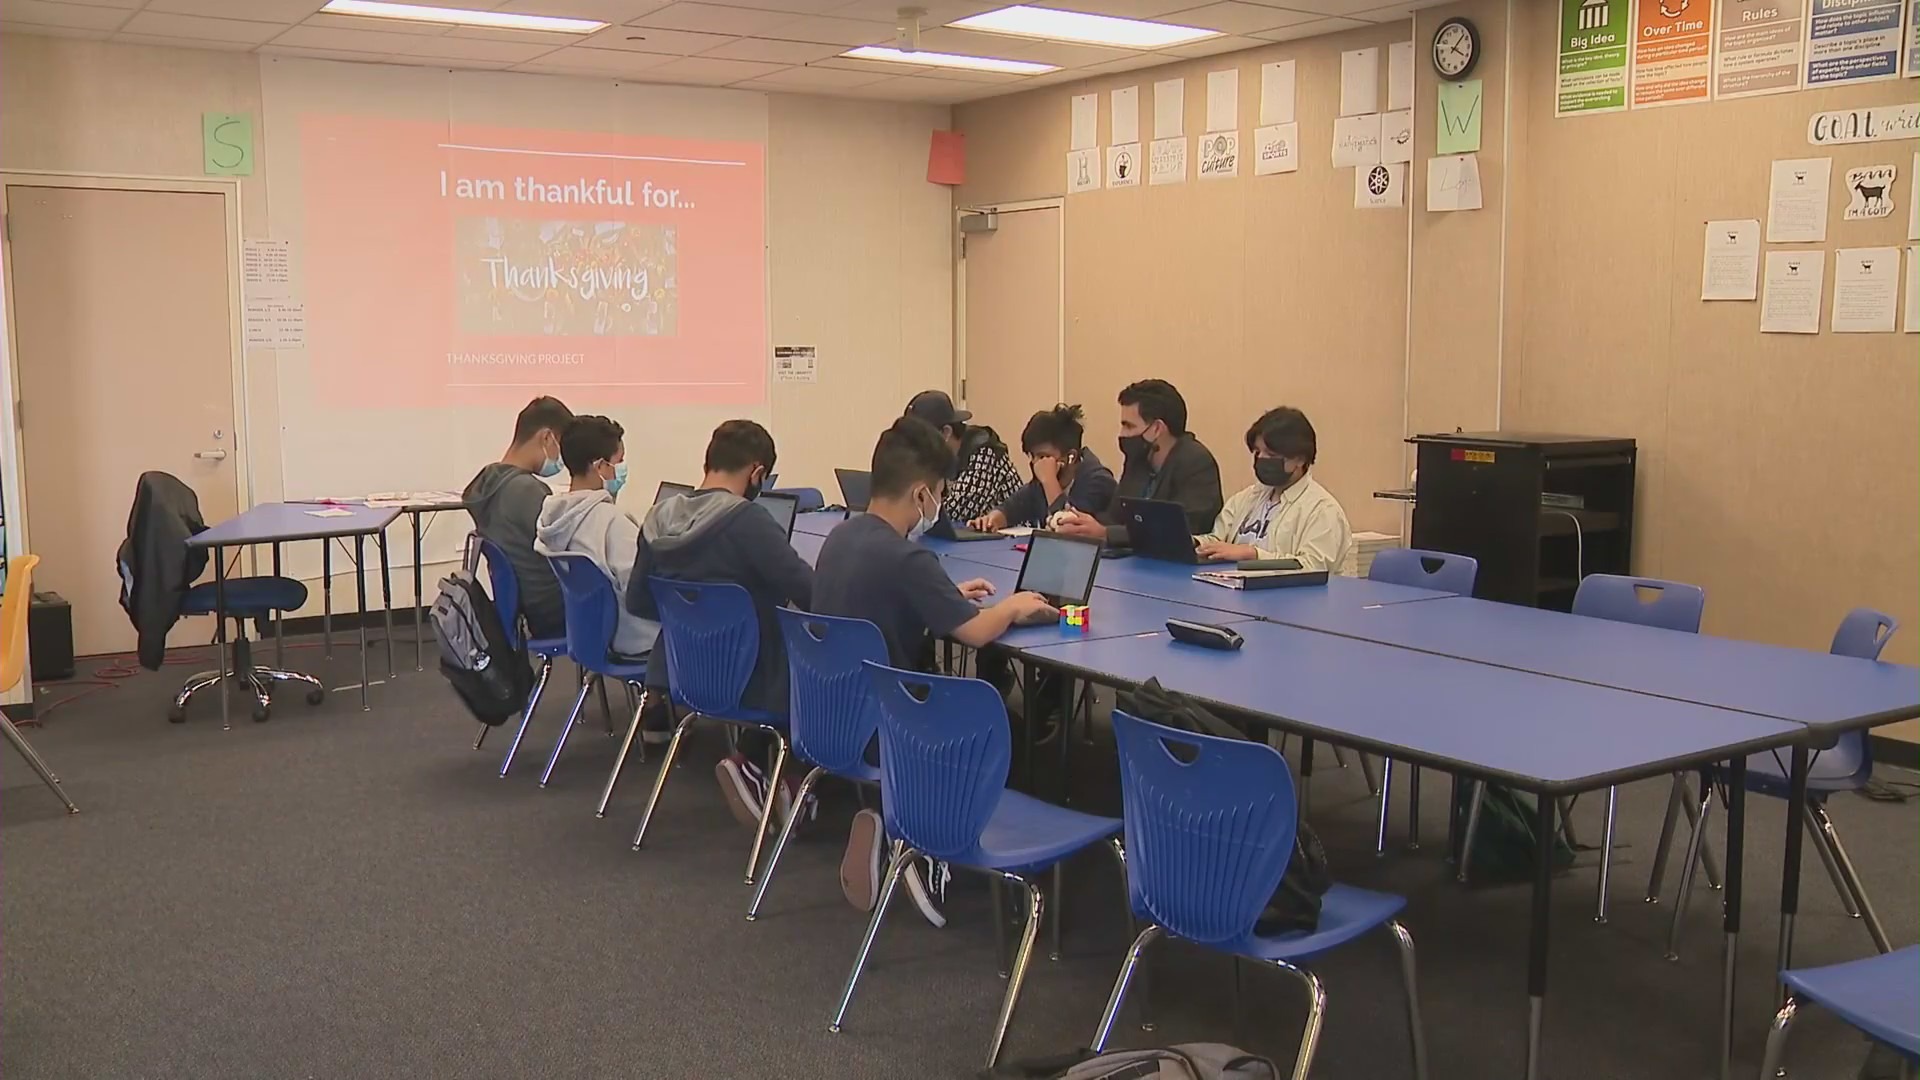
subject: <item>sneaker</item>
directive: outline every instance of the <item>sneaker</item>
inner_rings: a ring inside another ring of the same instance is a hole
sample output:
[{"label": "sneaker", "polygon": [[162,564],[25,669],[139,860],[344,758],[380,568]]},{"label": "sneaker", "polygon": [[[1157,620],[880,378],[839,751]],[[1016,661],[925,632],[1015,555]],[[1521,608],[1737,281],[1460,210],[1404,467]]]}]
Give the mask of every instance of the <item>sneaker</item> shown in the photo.
[{"label": "sneaker", "polygon": [[[801,781],[793,776],[786,776],[775,792],[776,801],[775,806],[780,822],[784,823],[794,812],[794,801],[800,789]],[[800,808],[800,812],[803,816],[799,824],[803,825],[818,819],[818,801],[815,793],[809,792]]]},{"label": "sneaker", "polygon": [[942,861],[922,857],[910,864],[904,874],[909,894],[925,919],[936,928],[944,927],[947,921],[942,909],[949,867]]},{"label": "sneaker", "polygon": [[863,912],[871,912],[878,898],[883,842],[883,823],[877,811],[863,808],[854,815],[849,831],[847,846],[840,867],[840,879],[844,895],[852,906]]},{"label": "sneaker", "polygon": [[643,705],[641,721],[641,737],[643,745],[652,746],[665,745],[671,741],[674,724],[671,710],[663,696],[649,692]]},{"label": "sneaker", "polygon": [[721,760],[716,766],[716,775],[732,815],[749,829],[758,829],[764,802],[766,782],[762,771],[743,755],[733,754]]}]

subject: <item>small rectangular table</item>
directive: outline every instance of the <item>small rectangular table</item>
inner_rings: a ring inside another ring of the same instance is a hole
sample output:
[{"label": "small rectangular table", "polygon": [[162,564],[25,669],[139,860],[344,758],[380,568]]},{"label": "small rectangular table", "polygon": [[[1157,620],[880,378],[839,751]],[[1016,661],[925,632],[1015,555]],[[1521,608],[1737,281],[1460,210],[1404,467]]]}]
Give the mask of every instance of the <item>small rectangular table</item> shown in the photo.
[{"label": "small rectangular table", "polygon": [[[369,708],[366,628],[367,602],[364,572],[364,547],[367,536],[375,536],[380,560],[389,663],[392,668],[392,640],[389,563],[384,530],[402,513],[399,508],[289,503],[259,504],[188,539],[188,548],[209,548],[215,571],[217,635],[223,681],[227,673],[227,633],[225,619],[225,548],[264,545],[272,546],[272,574],[281,575],[281,544],[310,540],[323,540],[323,638],[328,658],[331,654],[331,544],[334,539],[353,538],[358,605],[361,678],[359,687],[363,711]],[[229,706],[224,684],[220,696],[223,727],[229,727]]]}]

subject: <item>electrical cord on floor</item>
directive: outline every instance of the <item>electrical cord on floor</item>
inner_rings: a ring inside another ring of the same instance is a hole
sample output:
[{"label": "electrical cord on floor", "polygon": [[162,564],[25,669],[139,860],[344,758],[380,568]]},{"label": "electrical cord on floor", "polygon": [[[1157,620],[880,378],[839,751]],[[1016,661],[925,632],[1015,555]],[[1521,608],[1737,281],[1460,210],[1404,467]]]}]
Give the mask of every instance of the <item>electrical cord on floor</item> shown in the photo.
[{"label": "electrical cord on floor", "polygon": [[1870,779],[1858,793],[1861,797],[1874,801],[1897,803],[1906,803],[1920,793],[1920,783],[1909,781],[1895,781],[1877,777]]}]

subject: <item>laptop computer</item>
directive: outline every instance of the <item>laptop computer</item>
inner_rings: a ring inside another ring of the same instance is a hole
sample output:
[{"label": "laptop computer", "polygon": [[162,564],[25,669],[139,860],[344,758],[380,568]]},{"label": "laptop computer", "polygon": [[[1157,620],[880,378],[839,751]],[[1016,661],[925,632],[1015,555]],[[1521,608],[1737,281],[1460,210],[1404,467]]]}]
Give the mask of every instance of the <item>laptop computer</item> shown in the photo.
[{"label": "laptop computer", "polygon": [[658,504],[670,496],[691,494],[695,490],[692,485],[668,481],[662,481],[657,488],[654,504]]},{"label": "laptop computer", "polygon": [[1185,508],[1174,502],[1124,497],[1115,501],[1114,520],[1126,529],[1129,545],[1135,554],[1166,561],[1192,565],[1201,563],[1188,523]]},{"label": "laptop computer", "polygon": [[766,510],[781,528],[784,534],[791,538],[798,509],[798,497],[789,494],[767,491],[762,491],[755,500],[756,504]]},{"label": "laptop computer", "polygon": [[1039,594],[1055,607],[1087,604],[1101,556],[1100,541],[1046,532],[1035,532],[1030,537],[1015,591],[1031,591]]},{"label": "laptop computer", "polygon": [[944,515],[927,531],[927,535],[947,541],[968,542],[1003,539],[1002,535],[996,532],[986,532],[973,529],[969,526],[958,524]]},{"label": "laptop computer", "polygon": [[834,472],[842,494],[842,505],[849,511],[865,511],[870,503],[871,475],[870,471],[835,468]]}]

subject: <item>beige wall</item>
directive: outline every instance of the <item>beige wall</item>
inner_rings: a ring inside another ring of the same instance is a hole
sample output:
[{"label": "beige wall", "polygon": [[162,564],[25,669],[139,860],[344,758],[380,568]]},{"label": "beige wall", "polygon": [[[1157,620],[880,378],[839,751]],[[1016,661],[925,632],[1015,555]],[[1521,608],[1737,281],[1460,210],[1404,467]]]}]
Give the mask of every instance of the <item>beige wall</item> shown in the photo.
[{"label": "beige wall", "polygon": [[[1261,61],[1297,57],[1303,168],[1296,175],[1090,194],[1066,199],[1069,384],[1104,405],[1108,388],[1148,371],[1173,377],[1196,400],[1196,427],[1220,450],[1232,484],[1246,478],[1236,439],[1253,411],[1283,399],[1307,408],[1321,434],[1323,476],[1360,527],[1396,527],[1368,495],[1404,474],[1399,440],[1413,432],[1499,426],[1635,437],[1641,446],[1637,570],[1701,584],[1708,590],[1707,632],[1823,649],[1845,610],[1871,604],[1903,621],[1887,658],[1920,660],[1920,563],[1913,554],[1920,495],[1916,338],[1899,335],[1759,335],[1757,304],[1698,301],[1703,222],[1711,218],[1765,218],[1768,163],[1778,157],[1833,156],[1836,197],[1826,250],[1845,246],[1904,245],[1905,204],[1881,222],[1842,222],[1839,178],[1849,166],[1884,163],[1910,168],[1912,141],[1812,150],[1803,133],[1813,111],[1913,100],[1911,80],[1578,119],[1552,116],[1557,5],[1480,0],[1418,11],[1411,35],[1406,23],[1055,86],[956,108],[956,126],[968,131],[969,181],[963,203],[1061,194],[1071,94],[1100,92],[1103,146],[1110,88],[1138,84],[1148,117],[1153,80],[1186,76],[1190,133],[1202,115],[1206,71],[1241,68],[1241,130],[1251,128]],[[1436,77],[1420,56],[1410,216],[1352,210],[1349,171],[1327,166],[1340,49],[1413,37],[1421,48],[1442,18],[1467,14],[1483,32],[1483,211],[1435,215],[1424,212],[1424,161],[1433,151]]]},{"label": "beige wall", "polygon": [[1133,379],[1159,375],[1176,383],[1189,403],[1189,425],[1215,450],[1229,491],[1252,481],[1242,434],[1261,410],[1290,403],[1306,410],[1320,434],[1318,477],[1338,494],[1358,528],[1398,529],[1398,510],[1372,501],[1368,493],[1401,475],[1399,431],[1406,363],[1407,210],[1353,211],[1352,170],[1332,168],[1325,136],[1337,114],[1340,51],[1406,39],[1405,22],[1108,76],[955,107],[955,127],[967,133],[968,181],[956,195],[963,206],[1062,194],[1071,94],[1099,93],[1100,141],[1105,146],[1111,119],[1108,91],[1138,85],[1143,138],[1151,136],[1154,80],[1185,77],[1185,128],[1192,145],[1205,128],[1206,74],[1230,66],[1238,68],[1243,151],[1250,151],[1251,119],[1258,114],[1262,63],[1289,58],[1297,60],[1297,115],[1306,148],[1296,173],[1255,178],[1247,155],[1237,179],[1200,182],[1196,144],[1190,146],[1186,184],[1100,191],[1067,198],[1065,212],[1065,359],[1067,398],[1088,406],[1093,445],[1111,454],[1116,392]]},{"label": "beige wall", "polygon": [[[950,190],[925,181],[928,132],[949,125],[947,107],[774,95],[767,98],[768,254],[770,344],[816,344],[822,351],[820,382],[812,385],[773,384],[766,405],[741,411],[769,419],[781,447],[783,483],[831,484],[831,467],[867,459],[874,437],[916,390],[950,384],[952,368],[952,226]],[[200,172],[200,115],[204,110],[252,113],[256,123],[256,172],[240,181],[244,233],[267,236],[270,133],[264,129],[261,59],[249,54],[105,44],[0,34],[0,169],[194,176]],[[256,500],[282,498],[279,393],[272,354],[249,355],[248,433]],[[698,467],[703,437],[635,470],[636,492],[653,490],[640,476]],[[521,80],[551,97],[556,81],[591,89],[588,80],[489,74],[505,84]],[[488,453],[506,438],[509,412],[487,420]],[[628,417],[628,428],[642,430],[647,420]]]}]

